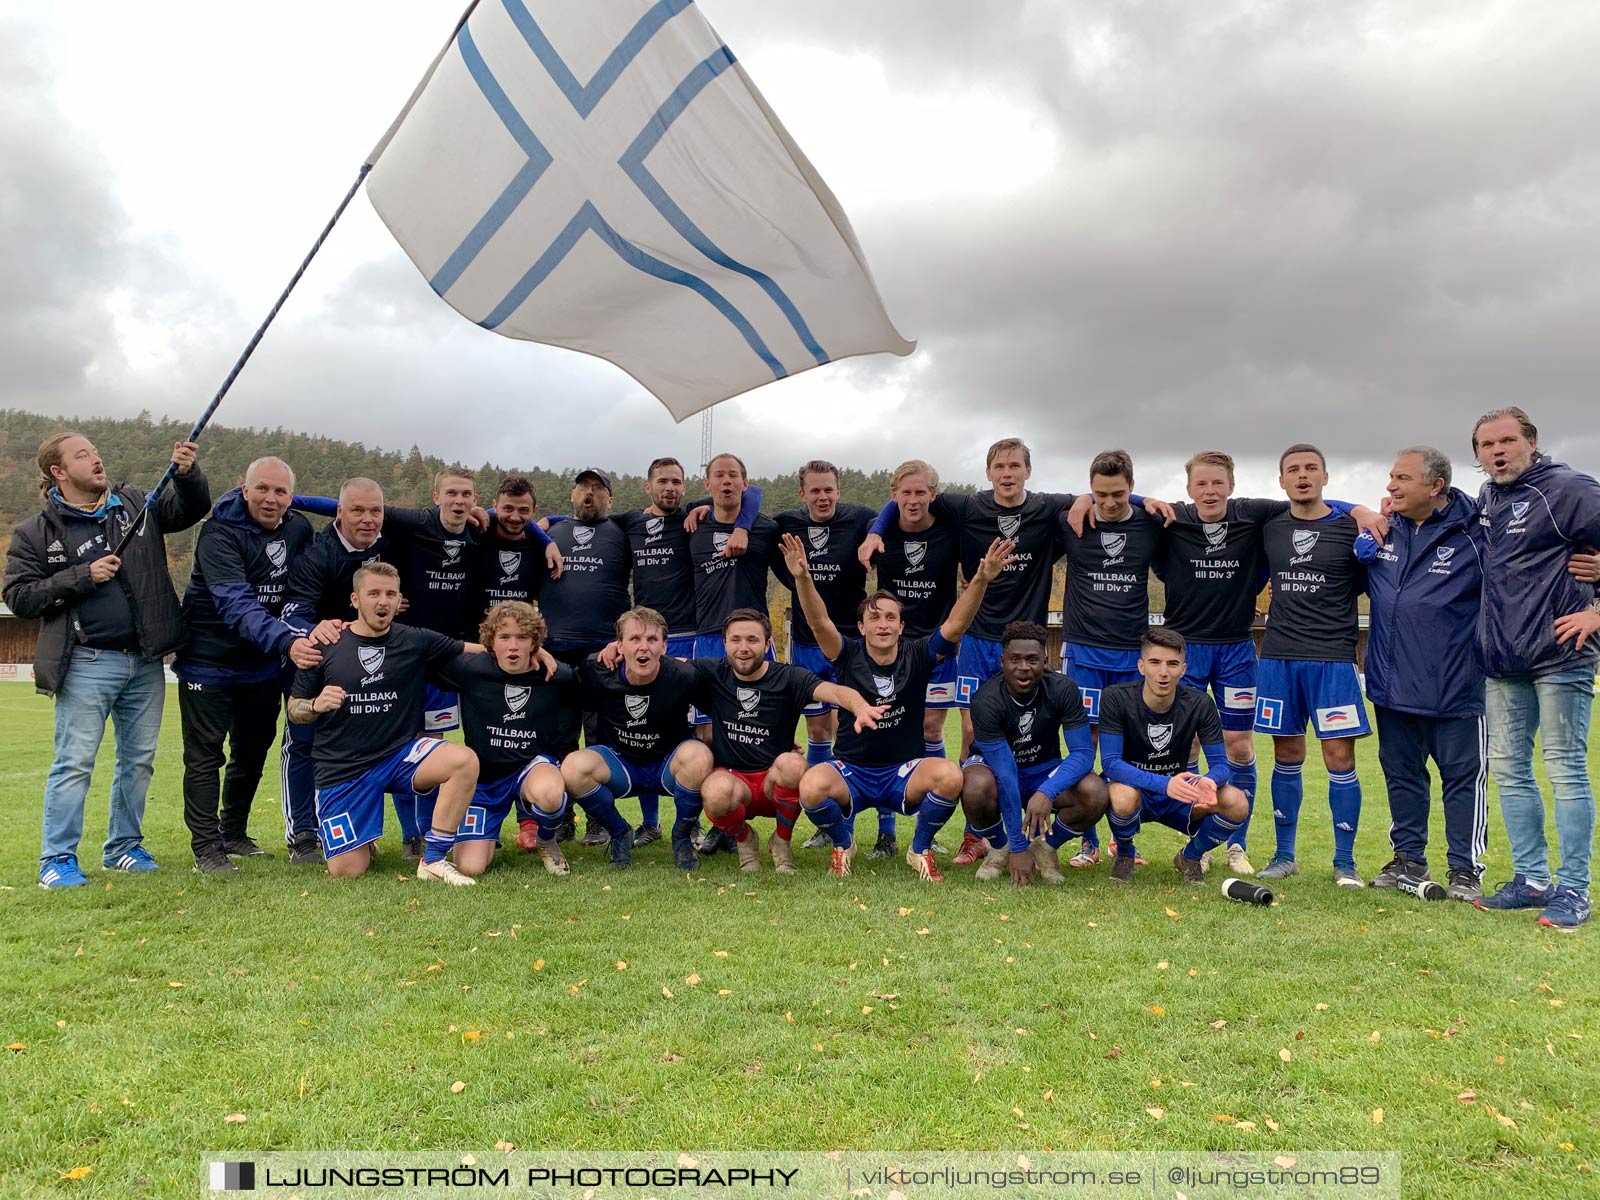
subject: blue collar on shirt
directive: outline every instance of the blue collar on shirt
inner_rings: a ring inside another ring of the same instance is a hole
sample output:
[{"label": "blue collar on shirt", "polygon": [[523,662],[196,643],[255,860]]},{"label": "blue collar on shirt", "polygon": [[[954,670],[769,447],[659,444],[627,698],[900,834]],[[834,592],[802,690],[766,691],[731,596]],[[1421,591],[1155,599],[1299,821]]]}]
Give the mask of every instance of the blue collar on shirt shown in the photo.
[{"label": "blue collar on shirt", "polygon": [[96,510],[89,510],[72,505],[64,499],[58,488],[51,488],[48,493],[49,498],[73,515],[95,520],[103,521],[111,510],[124,508],[123,501],[113,492],[108,492],[106,500]]}]

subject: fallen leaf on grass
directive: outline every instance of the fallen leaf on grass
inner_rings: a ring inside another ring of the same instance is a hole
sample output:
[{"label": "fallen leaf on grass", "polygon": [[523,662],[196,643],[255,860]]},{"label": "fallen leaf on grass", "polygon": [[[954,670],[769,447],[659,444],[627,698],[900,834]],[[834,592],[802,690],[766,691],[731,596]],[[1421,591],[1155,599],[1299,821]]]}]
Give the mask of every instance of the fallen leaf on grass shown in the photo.
[{"label": "fallen leaf on grass", "polygon": [[1161,1005],[1151,1005],[1148,1010],[1153,1015],[1159,1017],[1166,1015],[1166,1010]]},{"label": "fallen leaf on grass", "polygon": [[870,1015],[874,1010],[873,1006],[869,1005],[863,1005],[861,1011],[863,1015]]},{"label": "fallen leaf on grass", "polygon": [[1044,1102],[1053,1102],[1054,1098],[1053,1089],[1045,1091],[1042,1098]]},{"label": "fallen leaf on grass", "polygon": [[1118,1058],[1124,1053],[1120,1046],[1113,1046],[1107,1053],[1102,1056],[1105,1059],[1110,1060]]},{"label": "fallen leaf on grass", "polygon": [[1382,1124],[1384,1120],[1384,1111],[1382,1107],[1372,1109],[1371,1117],[1373,1124]]},{"label": "fallen leaf on grass", "polygon": [[74,1181],[80,1180],[86,1177],[93,1172],[94,1168],[91,1166],[80,1166],[63,1173],[59,1173],[61,1178]]},{"label": "fallen leaf on grass", "polygon": [[1156,965],[1156,969],[1163,971],[1169,969],[1170,963],[1166,960],[1161,960]]},{"label": "fallen leaf on grass", "polygon": [[472,1043],[478,1043],[481,1039],[481,1031],[475,1030],[467,1030],[462,1033],[462,1038],[463,1042]]},{"label": "fallen leaf on grass", "polygon": [[721,958],[727,958],[730,954],[725,950],[714,950],[713,953],[714,957]]},{"label": "fallen leaf on grass", "polygon": [[534,961],[533,968],[536,971],[542,971],[545,965],[545,960],[539,958]]},{"label": "fallen leaf on grass", "polygon": [[1486,1104],[1483,1105],[1484,1110],[1494,1117],[1502,1126],[1513,1129],[1518,1129],[1516,1121],[1512,1118],[1502,1113],[1493,1106]]},{"label": "fallen leaf on grass", "polygon": [[1460,1093],[1456,1097],[1458,1101],[1464,1104],[1474,1104],[1478,1099],[1476,1091],[1467,1090]]},{"label": "fallen leaf on grass", "polygon": [[899,993],[871,993],[873,999],[887,1002],[899,999]]},{"label": "fallen leaf on grass", "polygon": [[663,985],[661,989],[661,994],[666,998],[673,998],[673,994],[669,987]]},{"label": "fallen leaf on grass", "polygon": [[900,917],[905,917],[911,914],[914,910],[912,908],[903,906],[898,909],[898,913]]},{"label": "fallen leaf on grass", "polygon": [[824,1048],[823,1044],[819,1042],[814,1042],[812,1045],[812,1051],[821,1052]]},{"label": "fallen leaf on grass", "polygon": [[623,960],[617,960],[615,963],[615,969],[619,971],[625,971],[629,965]]},{"label": "fallen leaf on grass", "polygon": [[696,986],[702,981],[697,972],[686,977],[684,982],[690,986]]},{"label": "fallen leaf on grass", "polygon": [[1235,1126],[1238,1131],[1247,1132],[1256,1129],[1256,1123],[1251,1121],[1238,1121]]},{"label": "fallen leaf on grass", "polygon": [[1326,1011],[1330,1008],[1328,1004],[1319,1002],[1315,1006],[1316,1011]]},{"label": "fallen leaf on grass", "polygon": [[784,1018],[787,1024],[795,1024],[792,1012],[786,1011],[784,1015]]},{"label": "fallen leaf on grass", "polygon": [[1222,1029],[1229,1023],[1224,1019],[1219,1019],[1211,1023],[1211,1027],[1215,1029]]},{"label": "fallen leaf on grass", "polygon": [[1381,1040],[1381,1032],[1374,1030],[1368,1035],[1368,1040],[1375,1043]]},{"label": "fallen leaf on grass", "polygon": [[1269,1129],[1274,1132],[1281,1132],[1281,1126],[1274,1120],[1268,1117],[1264,1122]]},{"label": "fallen leaf on grass", "polygon": [[466,1086],[465,1082],[460,1080],[453,1082],[450,1086],[450,1091],[454,1094],[458,1094],[465,1090]]},{"label": "fallen leaf on grass", "polygon": [[1165,1109],[1158,1107],[1148,1107],[1144,1110],[1153,1118],[1159,1120],[1163,1118],[1165,1113]]},{"label": "fallen leaf on grass", "polygon": [[925,926],[926,927],[919,928],[916,932],[918,936],[928,936],[930,932],[929,928]]},{"label": "fallen leaf on grass", "polygon": [[1165,908],[1164,911],[1166,916],[1172,920],[1177,921],[1181,919],[1180,913],[1170,908]]},{"label": "fallen leaf on grass", "polygon": [[239,1112],[227,1114],[224,1118],[225,1124],[245,1124],[247,1120],[246,1114]]},{"label": "fallen leaf on grass", "polygon": [[27,1048],[26,1044],[19,1041],[9,1044],[5,1047],[8,1051],[17,1052],[25,1051]]},{"label": "fallen leaf on grass", "polygon": [[1278,1056],[1280,1060],[1286,1063],[1292,1061],[1292,1053],[1286,1048],[1281,1048],[1278,1052]]},{"label": "fallen leaf on grass", "polygon": [[1237,1120],[1231,1114],[1214,1114],[1212,1120],[1219,1122],[1232,1123]]},{"label": "fallen leaf on grass", "polygon": [[498,1151],[506,1153],[510,1153],[516,1150],[517,1145],[501,1139],[495,1143],[494,1148]]},{"label": "fallen leaf on grass", "polygon": [[1013,1107],[1011,1111],[1019,1120],[1023,1119],[1025,1116],[1025,1112],[1018,1107]]},{"label": "fallen leaf on grass", "polygon": [[177,981],[169,981],[168,987],[172,989],[181,989],[185,987],[185,983]]},{"label": "fallen leaf on grass", "polygon": [[720,996],[726,996],[731,995],[731,989],[719,989],[717,994]]}]

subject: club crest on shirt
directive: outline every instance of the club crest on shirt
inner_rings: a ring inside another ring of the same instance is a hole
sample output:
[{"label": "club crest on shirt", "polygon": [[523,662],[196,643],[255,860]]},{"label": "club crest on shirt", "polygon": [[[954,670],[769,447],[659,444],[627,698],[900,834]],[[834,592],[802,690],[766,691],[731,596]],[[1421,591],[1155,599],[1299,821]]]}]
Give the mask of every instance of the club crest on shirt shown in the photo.
[{"label": "club crest on shirt", "polygon": [[1019,714],[1018,719],[1018,731],[1020,736],[1027,737],[1031,734],[1031,730],[1034,723],[1035,713],[1031,708]]},{"label": "club crest on shirt", "polygon": [[904,552],[908,565],[914,568],[919,568],[925,560],[927,548],[927,542],[914,542],[906,541],[904,545]]},{"label": "club crest on shirt", "polygon": [[525,686],[505,685],[504,690],[504,698],[511,715],[520,714],[527,704],[531,691],[530,687]]},{"label": "club crest on shirt", "polygon": [[1449,546],[1441,545],[1436,547],[1435,554],[1436,561],[1442,564],[1450,561],[1455,553],[1455,547]]},{"label": "club crest on shirt", "polygon": [[1207,544],[1207,549],[1213,551],[1222,549],[1226,541],[1228,530],[1228,522],[1209,522],[1203,524],[1202,528]]},{"label": "club crest on shirt", "polygon": [[712,540],[715,551],[719,554],[724,550],[729,540],[730,534],[726,532],[714,532],[712,535]]},{"label": "club crest on shirt", "polygon": [[1127,535],[1123,533],[1113,533],[1102,531],[1100,536],[1103,549],[1108,558],[1113,559],[1121,556],[1126,546]]},{"label": "club crest on shirt", "polygon": [[648,714],[650,699],[648,695],[626,695],[624,699],[625,708],[630,718],[634,721],[642,720]]},{"label": "club crest on shirt", "polygon": [[265,549],[266,556],[271,564],[277,571],[281,571],[286,563],[287,553],[286,543],[281,539],[277,539],[266,544]]},{"label": "club crest on shirt", "polygon": [[498,560],[502,573],[508,575],[516,574],[520,567],[521,553],[517,551],[499,551]]},{"label": "club crest on shirt", "polygon": [[363,646],[358,647],[358,660],[363,670],[369,674],[375,674],[379,672],[384,661],[386,648],[382,646]]},{"label": "club crest on shirt", "polygon": [[1020,529],[1022,519],[1020,514],[1003,514],[998,517],[997,523],[1000,534],[1007,539],[1015,539]]},{"label": "club crest on shirt", "polygon": [[1292,535],[1292,546],[1297,555],[1308,555],[1316,545],[1320,537],[1320,531],[1305,529],[1295,529]]},{"label": "club crest on shirt", "polygon": [[463,547],[465,543],[460,540],[447,540],[442,543],[444,554],[444,561],[447,565],[456,563],[460,556]]},{"label": "club crest on shirt", "polygon": [[1147,734],[1152,748],[1159,753],[1167,749],[1171,741],[1174,727],[1172,723],[1164,724],[1147,724]]},{"label": "club crest on shirt", "polygon": [[829,540],[829,528],[824,526],[809,526],[807,530],[808,540],[813,550],[820,552],[827,548]]},{"label": "club crest on shirt", "polygon": [[1531,506],[1531,502],[1527,501],[1513,502],[1511,507],[1512,519],[1513,522],[1522,521],[1526,516]]},{"label": "club crest on shirt", "polygon": [[594,526],[584,525],[577,525],[573,532],[575,548],[587,548],[593,541],[595,530]]},{"label": "club crest on shirt", "polygon": [[648,537],[653,538],[661,534],[664,527],[664,518],[659,516],[648,516],[645,522],[645,530]]},{"label": "club crest on shirt", "polygon": [[892,696],[894,691],[894,680],[892,676],[885,676],[874,674],[872,677],[875,690],[879,697],[886,700]]},{"label": "club crest on shirt", "polygon": [[758,689],[743,687],[737,687],[736,696],[740,706],[742,715],[751,715],[759,705],[760,693]]}]

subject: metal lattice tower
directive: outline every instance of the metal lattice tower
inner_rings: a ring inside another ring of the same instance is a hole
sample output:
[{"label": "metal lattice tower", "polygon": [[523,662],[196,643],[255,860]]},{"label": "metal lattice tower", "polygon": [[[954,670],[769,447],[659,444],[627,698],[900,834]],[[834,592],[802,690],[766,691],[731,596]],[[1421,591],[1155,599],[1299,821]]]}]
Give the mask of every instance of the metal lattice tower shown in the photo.
[{"label": "metal lattice tower", "polygon": [[702,473],[708,464],[712,454],[713,416],[713,408],[707,408],[702,415],[700,451],[700,466]]}]

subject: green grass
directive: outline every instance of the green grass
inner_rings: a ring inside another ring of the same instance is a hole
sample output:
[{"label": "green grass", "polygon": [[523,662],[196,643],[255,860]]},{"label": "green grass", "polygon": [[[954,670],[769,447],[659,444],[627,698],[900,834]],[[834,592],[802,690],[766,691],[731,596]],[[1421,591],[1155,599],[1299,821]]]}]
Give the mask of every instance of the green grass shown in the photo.
[{"label": "green grass", "polygon": [[[1600,926],[1567,937],[1535,927],[1530,913],[1495,915],[1395,894],[1338,892],[1325,870],[1331,848],[1321,763],[1307,765],[1300,876],[1280,886],[1278,907],[1258,911],[1179,884],[1167,863],[1177,835],[1151,828],[1140,841],[1151,861],[1129,889],[1114,890],[1104,871],[1070,872],[1066,887],[1018,892],[955,872],[942,888],[917,884],[901,862],[833,882],[820,852],[798,852],[801,875],[744,877],[721,855],[692,882],[673,872],[665,844],[642,851],[637,869],[612,874],[599,851],[574,848],[574,875],[553,880],[515,853],[470,890],[427,888],[404,871],[393,836],[369,877],[342,883],[274,857],[223,881],[192,875],[182,822],[176,697],[170,703],[145,829],[163,870],[140,878],[97,871],[109,779],[109,738],[91,796],[84,849],[91,887],[49,894],[35,887],[39,799],[50,756],[51,706],[24,685],[4,685],[0,797],[14,834],[0,849],[0,943],[10,967],[0,978],[0,1037],[27,1047],[0,1055],[6,1114],[0,1148],[0,1194],[148,1196],[192,1193],[202,1150],[526,1148],[699,1149],[1370,1149],[1402,1152],[1406,1196],[1595,1195],[1585,1163],[1600,1163]],[[1357,858],[1369,874],[1388,859],[1384,794],[1371,742],[1358,751],[1367,807]],[[264,843],[278,841],[276,769],[271,762],[252,827]],[[1492,812],[1489,879],[1510,875],[1503,830]],[[1271,841],[1270,819],[1253,832],[1258,865]]]}]

